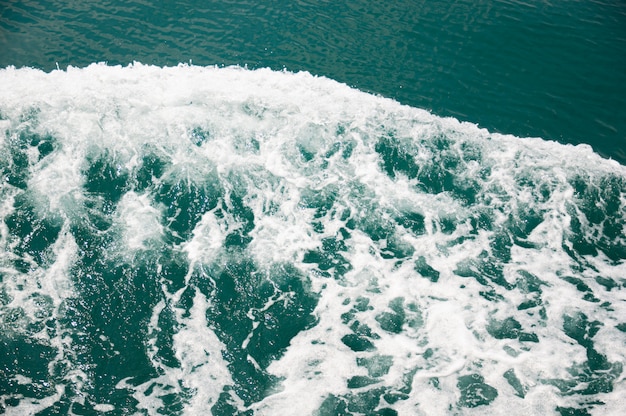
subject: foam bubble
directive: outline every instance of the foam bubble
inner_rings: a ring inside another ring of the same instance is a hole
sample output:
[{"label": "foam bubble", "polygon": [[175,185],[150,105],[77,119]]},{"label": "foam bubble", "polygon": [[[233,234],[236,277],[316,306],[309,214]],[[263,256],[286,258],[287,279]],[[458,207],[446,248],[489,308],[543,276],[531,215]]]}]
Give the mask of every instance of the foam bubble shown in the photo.
[{"label": "foam bubble", "polygon": [[152,206],[147,195],[139,195],[134,192],[128,192],[122,198],[118,206],[118,214],[121,220],[124,224],[124,239],[128,248],[132,250],[145,249],[147,248],[146,244],[151,240],[157,240],[161,238],[163,234],[163,227],[160,221],[161,212]]},{"label": "foam bubble", "polygon": [[[49,295],[55,321],[64,300],[85,297],[89,287],[78,281],[72,266],[97,261],[109,267],[146,268],[146,287],[157,287],[147,308],[145,352],[157,375],[136,385],[132,377],[115,379],[120,394],[128,390],[140,409],[155,415],[174,394],[186,413],[209,413],[214,406],[278,415],[286,409],[301,414],[333,414],[344,408],[359,414],[394,410],[402,414],[546,414],[559,408],[609,412],[620,408],[624,389],[623,318],[624,310],[626,167],[593,154],[589,146],[566,146],[538,139],[493,134],[472,124],[443,118],[306,73],[186,66],[160,68],[137,64],[126,67],[98,65],[48,73],[26,68],[0,70],[0,120],[3,172],[0,239],[5,310],[23,310],[10,334],[24,334],[58,351],[49,367],[64,363],[72,367],[50,392],[50,407],[68,383],[79,402],[93,375],[82,371],[76,344],[67,340],[80,331],[55,324],[56,333],[25,331],[42,316],[34,294]],[[275,320],[302,318],[289,304],[299,297],[315,299],[314,321],[264,357],[260,352]],[[245,269],[233,291],[248,303],[223,322],[209,322],[212,311],[229,310],[218,295],[231,273]],[[103,412],[122,411],[120,405],[91,397],[92,409]],[[279,279],[301,279],[300,293]],[[101,251],[90,246],[89,236],[108,245]],[[17,384],[30,384],[31,376],[15,374]],[[250,386],[239,386],[244,374],[253,374]],[[271,316],[282,305],[288,318]],[[33,220],[41,226],[32,231],[25,225]],[[24,398],[20,411],[36,403]],[[276,266],[288,276],[276,277]],[[158,327],[170,318],[168,329]]]}]

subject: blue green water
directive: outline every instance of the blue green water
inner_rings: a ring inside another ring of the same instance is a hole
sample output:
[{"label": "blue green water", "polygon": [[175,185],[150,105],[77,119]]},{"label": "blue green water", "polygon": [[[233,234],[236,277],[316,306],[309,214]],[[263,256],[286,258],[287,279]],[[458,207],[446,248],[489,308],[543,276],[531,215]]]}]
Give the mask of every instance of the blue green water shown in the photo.
[{"label": "blue green water", "polygon": [[397,99],[403,103],[478,124],[493,131],[576,144],[586,142],[603,155],[626,164],[626,4],[620,0],[517,1],[513,0],[400,1],[374,2],[361,0],[344,2],[279,0],[270,2],[208,1],[123,2],[87,0],[73,3],[53,1],[30,2],[8,1],[0,8],[0,65],[31,66],[48,70],[102,61],[125,65],[134,61],[162,66],[192,61],[195,65],[231,64],[309,72],[323,75],[355,87]]},{"label": "blue green water", "polygon": [[567,1],[556,4],[497,1],[417,2],[273,2],[266,4],[235,2],[49,2],[4,2],[0,9],[0,270],[0,412],[5,414],[212,415],[620,415],[625,407],[626,319],[626,119],[626,9],[622,2]]}]

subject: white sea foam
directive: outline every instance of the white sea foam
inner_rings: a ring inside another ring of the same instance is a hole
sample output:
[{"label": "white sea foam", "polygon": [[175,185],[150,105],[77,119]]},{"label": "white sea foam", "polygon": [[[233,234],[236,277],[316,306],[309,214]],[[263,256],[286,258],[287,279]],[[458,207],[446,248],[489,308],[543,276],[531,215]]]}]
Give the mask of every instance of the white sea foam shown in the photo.
[{"label": "white sea foam", "polygon": [[[269,365],[268,372],[283,378],[282,390],[250,406],[257,414],[313,414],[330,394],[341,398],[381,385],[395,391],[412,388],[407,398],[388,404],[381,400],[378,408],[391,407],[401,414],[445,414],[452,408],[460,414],[484,414],[486,407],[460,407],[459,375],[479,374],[499,392],[487,410],[491,414],[554,414],[556,406],[571,407],[587,400],[582,395],[563,395],[545,380],[572,380],[572,367],[586,362],[586,349],[563,332],[564,317],[580,312],[604,325],[593,338],[594,348],[610,362],[625,365],[624,334],[615,327],[626,314],[623,278],[626,272],[624,261],[611,261],[602,254],[582,258],[592,266],[581,268],[565,250],[575,194],[570,180],[579,173],[597,179],[611,174],[626,179],[626,167],[600,158],[587,146],[564,146],[553,142],[492,134],[472,124],[443,119],[380,97],[371,96],[325,78],[302,73],[187,66],[160,68],[138,64],[123,68],[99,64],[49,73],[26,69],[0,69],[0,127],[11,134],[27,131],[56,138],[56,151],[40,161],[32,151],[28,190],[44,205],[40,209],[60,214],[65,224],[53,249],[57,259],[51,266],[27,276],[13,271],[1,284],[32,321],[35,310],[29,299],[35,289],[21,284],[36,276],[42,290],[52,297],[55,311],[66,297],[77,296],[68,275],[77,247],[67,227],[67,218],[83,215],[81,203],[89,197],[82,189],[88,158],[108,153],[120,169],[133,172],[147,148],[170,162],[157,184],[168,182],[201,183],[218,179],[225,195],[214,209],[204,212],[182,248],[191,267],[184,284],[189,285],[192,271],[225,255],[226,236],[245,227],[231,212],[228,196],[239,191],[255,219],[247,251],[261,268],[282,262],[294,264],[311,280],[311,286],[319,295],[316,325],[294,337],[283,355]],[[197,290],[188,316],[174,306],[185,288],[176,293],[163,292],[164,298],[154,309],[146,345],[153,364],[163,375],[135,387],[125,379],[117,387],[132,389],[139,408],[156,415],[165,394],[185,388],[193,392],[184,407],[187,414],[208,413],[225,385],[234,383],[221,352],[225,348],[205,318],[211,300]],[[385,172],[376,148],[380,138],[393,135],[399,149],[411,154],[419,168],[447,163],[430,143],[443,135],[456,155],[473,146],[480,157],[458,158],[459,182],[479,182],[478,200],[468,204],[450,191],[418,191],[425,184],[400,169],[393,178]],[[113,214],[127,250],[144,250],[163,238],[167,226],[161,222],[166,208],[147,193],[125,191]],[[493,236],[510,221],[533,210],[540,213],[540,222],[524,239],[525,245],[511,244],[510,260],[502,262],[502,285],[459,276],[458,270],[464,263],[469,273],[481,273],[479,259],[494,254]],[[324,277],[314,263],[302,261],[305,253],[320,248],[325,237],[346,240],[342,255],[352,268],[335,279]],[[156,358],[158,319],[166,304],[173,308],[178,329],[173,337],[173,347],[181,368],[169,368]],[[538,343],[494,337],[487,331],[491,322],[514,318],[526,332],[536,334]],[[368,377],[368,368],[357,363],[380,356],[393,357],[388,369],[371,386],[347,388],[352,376]],[[519,272],[530,273],[543,281],[540,308],[518,309],[519,305],[533,296],[517,287],[504,289],[521,278]],[[618,414],[626,387],[623,374],[613,381],[613,391],[593,396],[607,405],[593,409],[594,414]],[[349,326],[356,320],[376,334],[368,339],[377,350],[352,351],[341,338],[354,332]],[[376,240],[361,228],[350,229],[350,238],[339,237],[347,225],[343,213],[350,209],[349,218],[372,227],[389,223],[393,234]],[[401,331],[384,330],[380,317],[390,313],[395,299],[401,299],[405,316]],[[424,233],[415,233],[394,223],[393,217],[412,212],[423,215]],[[585,301],[577,287],[563,278],[571,275],[584,280],[601,302]],[[1,230],[3,272],[8,269],[13,250],[5,223]],[[386,257],[395,239],[413,250],[402,262]],[[3,183],[2,219],[10,214],[16,190]],[[419,275],[413,265],[421,258],[438,273],[437,283]],[[473,230],[480,209],[490,212],[494,226]],[[525,391],[524,399],[502,376],[511,368]],[[59,350],[58,362],[73,347],[59,337],[47,341]],[[593,279],[599,275],[622,284],[609,292]],[[332,194],[333,201],[325,212],[311,200]],[[60,397],[62,387],[57,386],[57,394],[38,403],[48,406]],[[444,218],[455,220],[455,230],[444,230]],[[96,404],[95,411],[115,411],[110,404]],[[368,298],[368,307],[354,309],[359,298]],[[35,402],[24,401],[19,410],[32,410]],[[551,191],[545,199],[537,196],[543,186]],[[521,186],[519,177],[527,177],[533,186]],[[622,191],[619,202],[622,216],[626,197]],[[243,350],[260,323],[256,321]],[[1,146],[9,146],[5,134]]]},{"label": "white sea foam", "polygon": [[[158,348],[154,342],[149,342],[150,355],[154,365],[163,372],[162,376],[148,381],[137,387],[132,387],[126,382],[120,383],[117,388],[133,388],[136,392],[133,397],[139,401],[139,408],[147,410],[151,414],[156,414],[163,405],[163,398],[175,391],[180,393],[182,388],[190,391],[192,398],[185,405],[184,410],[185,414],[210,414],[211,408],[216,402],[223,387],[232,383],[232,379],[222,356],[223,345],[209,327],[206,318],[207,301],[203,294],[197,292],[194,298],[193,306],[189,317],[183,319],[181,310],[175,311],[180,328],[173,337],[173,343],[175,354],[182,366],[174,368],[166,365],[154,358]],[[162,301],[155,309],[150,326],[151,337],[160,330],[158,324],[158,318],[165,305]]]},{"label": "white sea foam", "polygon": [[123,224],[123,233],[127,248],[132,250],[145,249],[147,248],[146,244],[151,240],[157,240],[161,238],[163,234],[163,226],[160,221],[160,211],[151,206],[149,198],[145,195],[138,195],[134,192],[128,192],[122,198],[118,206],[118,213]]}]

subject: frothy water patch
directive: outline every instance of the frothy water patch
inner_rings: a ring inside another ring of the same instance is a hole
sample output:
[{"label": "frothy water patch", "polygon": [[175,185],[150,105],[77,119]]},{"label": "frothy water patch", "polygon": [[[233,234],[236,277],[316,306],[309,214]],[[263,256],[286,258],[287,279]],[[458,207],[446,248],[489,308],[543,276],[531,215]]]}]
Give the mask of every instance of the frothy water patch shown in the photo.
[{"label": "frothy water patch", "polygon": [[185,66],[160,68],[135,64],[126,68],[97,65],[47,73],[29,68],[0,70],[0,171],[0,279],[0,408],[9,413],[114,414],[462,414],[618,414],[623,405],[625,351],[626,167],[596,156],[588,146],[565,146],[552,142],[492,134],[471,124],[443,118],[306,73]]}]

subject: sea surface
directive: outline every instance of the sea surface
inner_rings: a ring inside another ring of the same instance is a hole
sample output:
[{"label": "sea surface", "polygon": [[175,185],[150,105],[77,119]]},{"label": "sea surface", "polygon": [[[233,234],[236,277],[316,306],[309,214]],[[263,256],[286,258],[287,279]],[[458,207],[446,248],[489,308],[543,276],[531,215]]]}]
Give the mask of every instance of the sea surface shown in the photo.
[{"label": "sea surface", "polygon": [[0,3],[0,413],[13,415],[623,415],[626,407],[626,5],[622,0],[478,1],[217,2],[7,1]]}]

